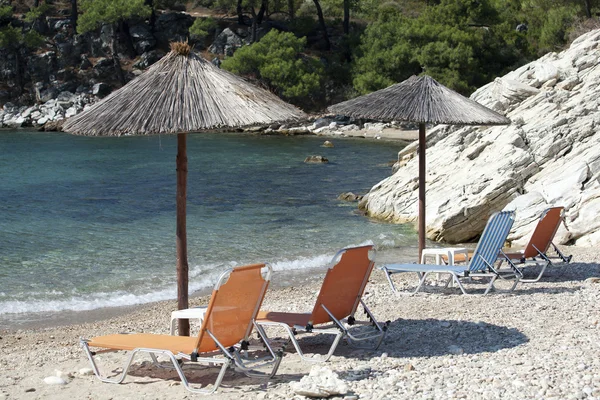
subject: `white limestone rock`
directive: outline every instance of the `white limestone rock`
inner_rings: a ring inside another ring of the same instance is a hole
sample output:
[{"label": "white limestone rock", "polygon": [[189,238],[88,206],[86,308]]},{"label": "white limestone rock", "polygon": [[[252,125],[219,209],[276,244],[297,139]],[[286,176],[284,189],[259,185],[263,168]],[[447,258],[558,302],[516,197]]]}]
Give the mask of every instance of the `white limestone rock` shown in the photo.
[{"label": "white limestone rock", "polygon": [[295,393],[302,396],[319,398],[342,395],[346,394],[349,390],[348,386],[345,381],[341,380],[336,373],[327,367],[319,366],[313,366],[310,371],[309,375],[303,377],[300,381],[290,383],[290,386]]},{"label": "white limestone rock", "polygon": [[49,376],[45,378],[44,379],[44,383],[48,385],[66,385],[68,382],[61,377],[57,376]]},{"label": "white limestone rock", "polygon": [[358,125],[352,124],[344,126],[343,126],[340,128],[339,129],[344,132],[353,130],[357,130],[361,129],[357,126]]},{"label": "white limestone rock", "polygon": [[381,132],[384,128],[389,127],[389,125],[385,123],[365,123],[364,125],[364,129],[367,130],[369,130]]},{"label": "white limestone rock", "polygon": [[[492,127],[464,127],[438,126],[427,131],[427,164],[426,187],[427,195],[426,226],[428,239],[459,243],[473,239],[481,233],[489,215],[506,207],[517,210],[516,220],[509,238],[514,244],[524,244],[544,209],[551,206],[565,206],[566,218],[555,239],[555,244],[563,244],[569,241],[588,246],[600,244],[600,154],[600,40],[600,29],[588,33],[574,41],[569,49],[557,54],[551,53],[500,78],[476,91],[471,97],[481,103],[504,113],[513,122],[510,126]],[[359,204],[370,216],[399,223],[416,221],[418,214],[418,168],[417,143],[413,143],[401,151],[393,175],[374,186]]]},{"label": "white limestone rock", "polygon": [[21,116],[18,115],[13,118],[8,120],[3,121],[5,126],[12,128],[17,128],[22,127],[25,123],[26,119]]},{"label": "white limestone rock", "polygon": [[87,376],[95,374],[91,368],[81,368],[80,370],[79,368],[78,374],[81,376]]}]

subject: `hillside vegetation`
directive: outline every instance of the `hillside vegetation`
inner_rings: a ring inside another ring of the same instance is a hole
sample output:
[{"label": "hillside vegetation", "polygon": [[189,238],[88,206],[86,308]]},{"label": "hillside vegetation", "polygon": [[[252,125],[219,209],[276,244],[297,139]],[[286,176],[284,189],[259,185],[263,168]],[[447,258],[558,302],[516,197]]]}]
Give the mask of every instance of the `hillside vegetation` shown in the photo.
[{"label": "hillside vegetation", "polygon": [[[382,88],[424,72],[450,87],[466,95],[494,79],[546,53],[563,49],[575,36],[599,26],[596,0],[411,0],[401,1],[357,0],[198,0],[192,3],[169,0],[42,0],[14,1],[0,0],[0,68],[2,75],[0,86],[0,103],[29,104],[42,101],[44,91],[85,91],[98,82],[106,83],[113,88],[121,86],[164,54],[170,40],[188,40],[206,57],[235,73],[242,75],[271,90],[283,98],[310,111],[317,111],[335,102]],[[222,52],[208,46],[226,33],[230,36]]]}]

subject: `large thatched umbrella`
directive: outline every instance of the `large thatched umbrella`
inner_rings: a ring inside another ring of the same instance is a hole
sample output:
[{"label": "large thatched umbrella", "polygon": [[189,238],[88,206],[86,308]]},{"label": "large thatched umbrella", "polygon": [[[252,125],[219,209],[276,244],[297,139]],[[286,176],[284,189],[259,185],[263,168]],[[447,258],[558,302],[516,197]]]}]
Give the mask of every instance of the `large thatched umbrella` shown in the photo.
[{"label": "large thatched umbrella", "polygon": [[425,127],[427,123],[436,124],[471,125],[505,125],[510,123],[509,119],[466,97],[442,85],[432,78],[426,75],[417,77],[413,76],[402,82],[372,93],[331,106],[328,111],[358,118],[363,118],[384,121],[406,121],[419,123],[419,225],[419,260],[425,245],[425,158],[426,142]]},{"label": "large thatched umbrella", "polygon": [[[188,271],[186,225],[186,197],[187,175],[186,132],[213,131],[301,119],[305,117],[304,113],[271,93],[252,85],[238,77],[216,67],[211,63],[193,53],[187,43],[173,43],[169,53],[144,73],[84,112],[69,119],[63,126],[64,131],[79,135],[96,136],[144,135],[159,134],[177,134],[178,151],[176,160],[177,168],[177,251],[178,307],[183,309],[188,307]],[[189,335],[188,320],[179,320],[179,331],[181,335]]]}]

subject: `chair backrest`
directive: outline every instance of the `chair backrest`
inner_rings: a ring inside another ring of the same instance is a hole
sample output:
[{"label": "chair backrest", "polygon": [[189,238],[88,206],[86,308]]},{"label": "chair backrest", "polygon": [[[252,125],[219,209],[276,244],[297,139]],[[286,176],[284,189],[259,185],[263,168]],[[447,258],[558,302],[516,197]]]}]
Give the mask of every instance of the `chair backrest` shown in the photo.
[{"label": "chair backrest", "polygon": [[483,271],[488,265],[493,265],[497,259],[498,255],[506,240],[514,221],[514,211],[503,211],[494,214],[490,217],[473,254],[469,266],[469,271]]},{"label": "chair backrest", "polygon": [[374,265],[374,245],[345,248],[339,251],[332,260],[331,265],[326,274],[314,307],[312,313],[310,323],[314,325],[330,322],[332,320],[323,307],[324,306],[332,313],[334,317],[340,320],[354,314],[357,308]]},{"label": "chair backrest", "polygon": [[[196,348],[199,353],[212,351],[219,348],[213,339],[207,334],[207,330],[216,337],[223,347],[227,348],[248,338],[253,328],[253,322],[261,305],[270,280],[271,267],[265,264],[256,264],[234,268],[223,273],[215,286],[202,323],[198,337]],[[263,278],[262,269],[267,268],[267,275]]]},{"label": "chair backrest", "polygon": [[564,207],[560,206],[546,209],[542,214],[538,223],[524,251],[523,258],[529,258],[534,257],[539,255],[537,249],[543,253],[546,253],[564,217]]}]

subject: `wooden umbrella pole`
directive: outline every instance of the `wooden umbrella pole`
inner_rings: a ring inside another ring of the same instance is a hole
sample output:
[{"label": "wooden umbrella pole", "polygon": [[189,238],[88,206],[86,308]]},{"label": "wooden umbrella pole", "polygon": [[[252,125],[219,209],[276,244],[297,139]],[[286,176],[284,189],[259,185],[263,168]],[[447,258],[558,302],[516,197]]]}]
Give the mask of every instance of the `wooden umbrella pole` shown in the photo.
[{"label": "wooden umbrella pole", "polygon": [[421,262],[422,253],[425,246],[426,213],[425,187],[426,169],[426,144],[425,123],[420,123],[419,126],[419,213],[418,220],[419,242],[419,257],[418,262]]},{"label": "wooden umbrella pole", "polygon": [[[187,180],[188,162],[187,157],[186,134],[182,133],[177,135],[178,150],[176,162],[177,168],[177,193],[176,197],[177,209],[176,243],[177,253],[177,277],[178,299],[178,309],[188,309],[188,269],[187,246],[186,219],[186,202]],[[189,336],[189,320],[185,319],[178,319],[178,331],[180,336]]]}]

